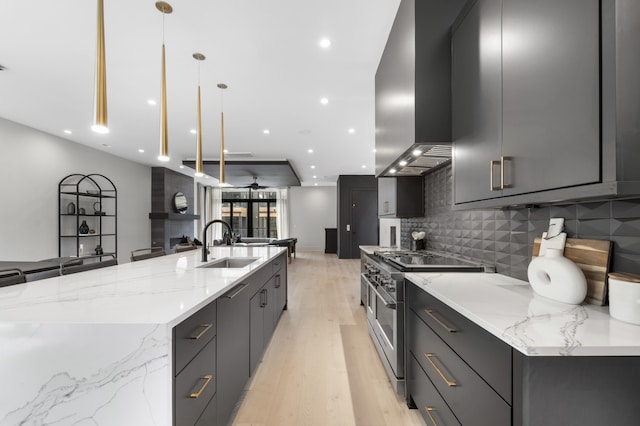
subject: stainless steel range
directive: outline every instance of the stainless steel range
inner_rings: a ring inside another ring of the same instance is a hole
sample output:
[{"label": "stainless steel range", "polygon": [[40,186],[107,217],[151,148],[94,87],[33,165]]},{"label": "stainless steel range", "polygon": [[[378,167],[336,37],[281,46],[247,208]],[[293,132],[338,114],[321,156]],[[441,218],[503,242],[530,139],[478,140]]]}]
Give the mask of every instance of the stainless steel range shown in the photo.
[{"label": "stainless steel range", "polygon": [[362,270],[361,279],[363,291],[363,302],[366,308],[369,333],[382,361],[388,376],[397,393],[405,395],[404,370],[404,272],[493,272],[492,268],[452,256],[445,255],[430,251],[377,251],[372,255],[364,254],[362,258]]}]

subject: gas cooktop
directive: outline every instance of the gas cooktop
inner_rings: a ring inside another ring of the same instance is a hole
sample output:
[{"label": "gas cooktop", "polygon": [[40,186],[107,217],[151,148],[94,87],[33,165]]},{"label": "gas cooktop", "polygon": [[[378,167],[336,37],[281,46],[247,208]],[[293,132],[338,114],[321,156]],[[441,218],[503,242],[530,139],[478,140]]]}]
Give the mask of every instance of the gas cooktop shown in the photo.
[{"label": "gas cooktop", "polygon": [[431,251],[376,251],[373,255],[402,271],[409,272],[414,272],[445,271],[452,272],[456,271],[477,272],[487,272],[487,266],[451,255],[443,254]]}]

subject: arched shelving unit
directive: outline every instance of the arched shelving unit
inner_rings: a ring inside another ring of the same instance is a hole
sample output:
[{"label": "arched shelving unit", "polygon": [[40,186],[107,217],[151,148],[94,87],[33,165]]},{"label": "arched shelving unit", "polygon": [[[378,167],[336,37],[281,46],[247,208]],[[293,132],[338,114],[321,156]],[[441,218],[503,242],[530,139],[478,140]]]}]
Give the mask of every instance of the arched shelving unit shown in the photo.
[{"label": "arched shelving unit", "polygon": [[[63,257],[79,257],[100,254],[117,256],[117,190],[111,179],[99,174],[71,174],[59,181],[58,202],[59,226],[58,228],[59,243],[58,256]],[[85,233],[80,230],[83,221],[87,223],[90,231]],[[98,246],[102,249],[102,253],[96,251]]]}]

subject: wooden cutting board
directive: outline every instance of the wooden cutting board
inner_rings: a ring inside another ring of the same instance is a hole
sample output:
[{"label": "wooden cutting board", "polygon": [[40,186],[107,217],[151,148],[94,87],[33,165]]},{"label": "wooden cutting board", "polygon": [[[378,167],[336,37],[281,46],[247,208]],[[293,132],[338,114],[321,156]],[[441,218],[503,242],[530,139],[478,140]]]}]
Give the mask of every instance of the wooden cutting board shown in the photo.
[{"label": "wooden cutting board", "polygon": [[[567,258],[571,260],[578,265],[585,275],[588,287],[587,296],[585,300],[587,303],[601,306],[606,304],[607,300],[608,276],[611,254],[611,241],[601,240],[571,239],[567,238],[563,254]],[[534,242],[532,257],[534,258],[538,256],[541,242],[541,238],[536,238]]]}]

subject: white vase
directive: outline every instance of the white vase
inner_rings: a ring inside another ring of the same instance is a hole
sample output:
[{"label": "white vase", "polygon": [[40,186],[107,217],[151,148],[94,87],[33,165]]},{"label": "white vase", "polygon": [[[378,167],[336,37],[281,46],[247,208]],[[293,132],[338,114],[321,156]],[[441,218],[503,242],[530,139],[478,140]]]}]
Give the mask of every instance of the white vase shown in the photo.
[{"label": "white vase", "polygon": [[541,296],[564,303],[571,304],[579,304],[583,302],[587,294],[587,283],[583,272],[576,264],[562,255],[562,250],[549,248],[544,255],[534,258],[529,265],[528,270],[528,279],[534,291]]}]

